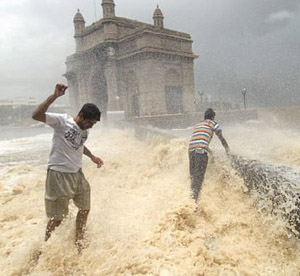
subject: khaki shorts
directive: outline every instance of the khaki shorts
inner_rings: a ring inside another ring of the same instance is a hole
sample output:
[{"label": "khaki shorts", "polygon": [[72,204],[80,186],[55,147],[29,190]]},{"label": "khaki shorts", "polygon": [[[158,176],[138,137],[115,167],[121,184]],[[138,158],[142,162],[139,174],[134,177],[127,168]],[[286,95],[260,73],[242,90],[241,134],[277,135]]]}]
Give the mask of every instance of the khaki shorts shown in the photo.
[{"label": "khaki shorts", "polygon": [[76,173],[65,173],[52,170],[48,169],[47,173],[45,193],[45,203],[46,213],[48,217],[57,220],[61,220],[68,214],[69,206],[69,200],[73,199],[74,204],[81,210],[90,210],[90,186],[88,182],[85,178],[81,170]]}]

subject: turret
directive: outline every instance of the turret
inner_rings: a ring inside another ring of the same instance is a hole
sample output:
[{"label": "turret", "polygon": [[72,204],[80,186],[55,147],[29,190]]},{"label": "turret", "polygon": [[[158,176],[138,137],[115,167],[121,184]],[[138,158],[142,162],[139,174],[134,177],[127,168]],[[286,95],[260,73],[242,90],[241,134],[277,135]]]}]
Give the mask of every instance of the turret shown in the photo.
[{"label": "turret", "polygon": [[114,0],[102,0],[103,16],[104,18],[113,17],[115,16],[115,5]]},{"label": "turret", "polygon": [[76,41],[76,52],[82,51],[81,50],[82,39],[81,36],[80,36],[85,28],[85,21],[79,9],[78,9],[73,20],[74,23],[75,33],[74,37]]},{"label": "turret", "polygon": [[75,31],[75,36],[79,34],[84,30],[85,26],[85,21],[81,13],[80,14],[80,10],[78,9],[76,14],[75,15],[73,20]]},{"label": "turret", "polygon": [[157,6],[157,7],[154,12],[153,16],[154,24],[155,27],[163,28],[164,26],[164,22],[163,24],[164,17],[161,10],[160,9],[158,5]]}]

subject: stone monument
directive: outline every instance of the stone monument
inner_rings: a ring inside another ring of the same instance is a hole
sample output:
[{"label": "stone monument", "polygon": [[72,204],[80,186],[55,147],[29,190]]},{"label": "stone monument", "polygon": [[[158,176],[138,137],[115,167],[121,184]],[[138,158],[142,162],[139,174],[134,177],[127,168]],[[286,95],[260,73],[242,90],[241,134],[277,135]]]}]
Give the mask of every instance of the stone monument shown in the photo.
[{"label": "stone monument", "polygon": [[66,61],[67,70],[65,74],[70,88],[70,103],[72,111],[77,112],[81,105],[86,102],[92,102],[99,106],[105,117],[107,111],[124,110],[126,118],[134,118],[170,114],[183,114],[195,111],[194,101],[195,97],[194,78],[194,59],[198,57],[193,54],[191,35],[184,33],[164,28],[164,16],[158,5],[153,14],[154,25],[116,16],[115,11],[115,4],[113,0],[102,0],[103,18],[89,26],[85,26],[85,21],[79,9],[74,18],[76,53],[68,57]]}]

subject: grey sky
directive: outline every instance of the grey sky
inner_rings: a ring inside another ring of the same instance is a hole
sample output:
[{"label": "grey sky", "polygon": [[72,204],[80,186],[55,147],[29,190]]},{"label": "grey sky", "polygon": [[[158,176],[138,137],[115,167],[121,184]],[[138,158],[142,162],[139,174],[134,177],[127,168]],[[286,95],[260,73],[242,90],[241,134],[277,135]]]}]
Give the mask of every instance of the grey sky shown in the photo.
[{"label": "grey sky", "polygon": [[[126,17],[152,24],[152,14],[158,2],[165,18],[165,27],[190,33],[194,41],[193,49],[195,54],[200,56],[195,63],[196,91],[204,91],[205,95],[211,94],[213,99],[230,100],[234,102],[241,102],[241,89],[246,86],[250,103],[274,104],[279,103],[291,104],[300,102],[300,27],[299,0],[186,0],[182,1],[168,0],[115,0],[117,16]],[[65,58],[75,52],[75,46],[73,35],[73,17],[79,7],[88,25],[95,21],[94,3],[96,2],[96,19],[102,18],[101,0],[0,0],[0,98],[10,98],[18,96],[33,96],[41,100],[51,92],[56,82],[66,82],[62,75],[65,71]]]}]

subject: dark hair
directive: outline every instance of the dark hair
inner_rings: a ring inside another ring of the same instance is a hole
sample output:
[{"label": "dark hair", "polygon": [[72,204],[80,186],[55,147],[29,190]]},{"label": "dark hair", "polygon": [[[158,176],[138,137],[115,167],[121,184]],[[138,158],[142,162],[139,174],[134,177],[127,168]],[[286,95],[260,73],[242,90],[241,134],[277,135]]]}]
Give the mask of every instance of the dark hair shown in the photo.
[{"label": "dark hair", "polygon": [[101,113],[98,107],[94,104],[90,103],[85,103],[87,104],[84,104],[78,114],[82,114],[83,118],[83,119],[87,119],[100,121],[101,115]]},{"label": "dark hair", "polygon": [[215,115],[215,113],[212,108],[208,108],[205,112],[204,117],[204,119],[214,119]]}]

